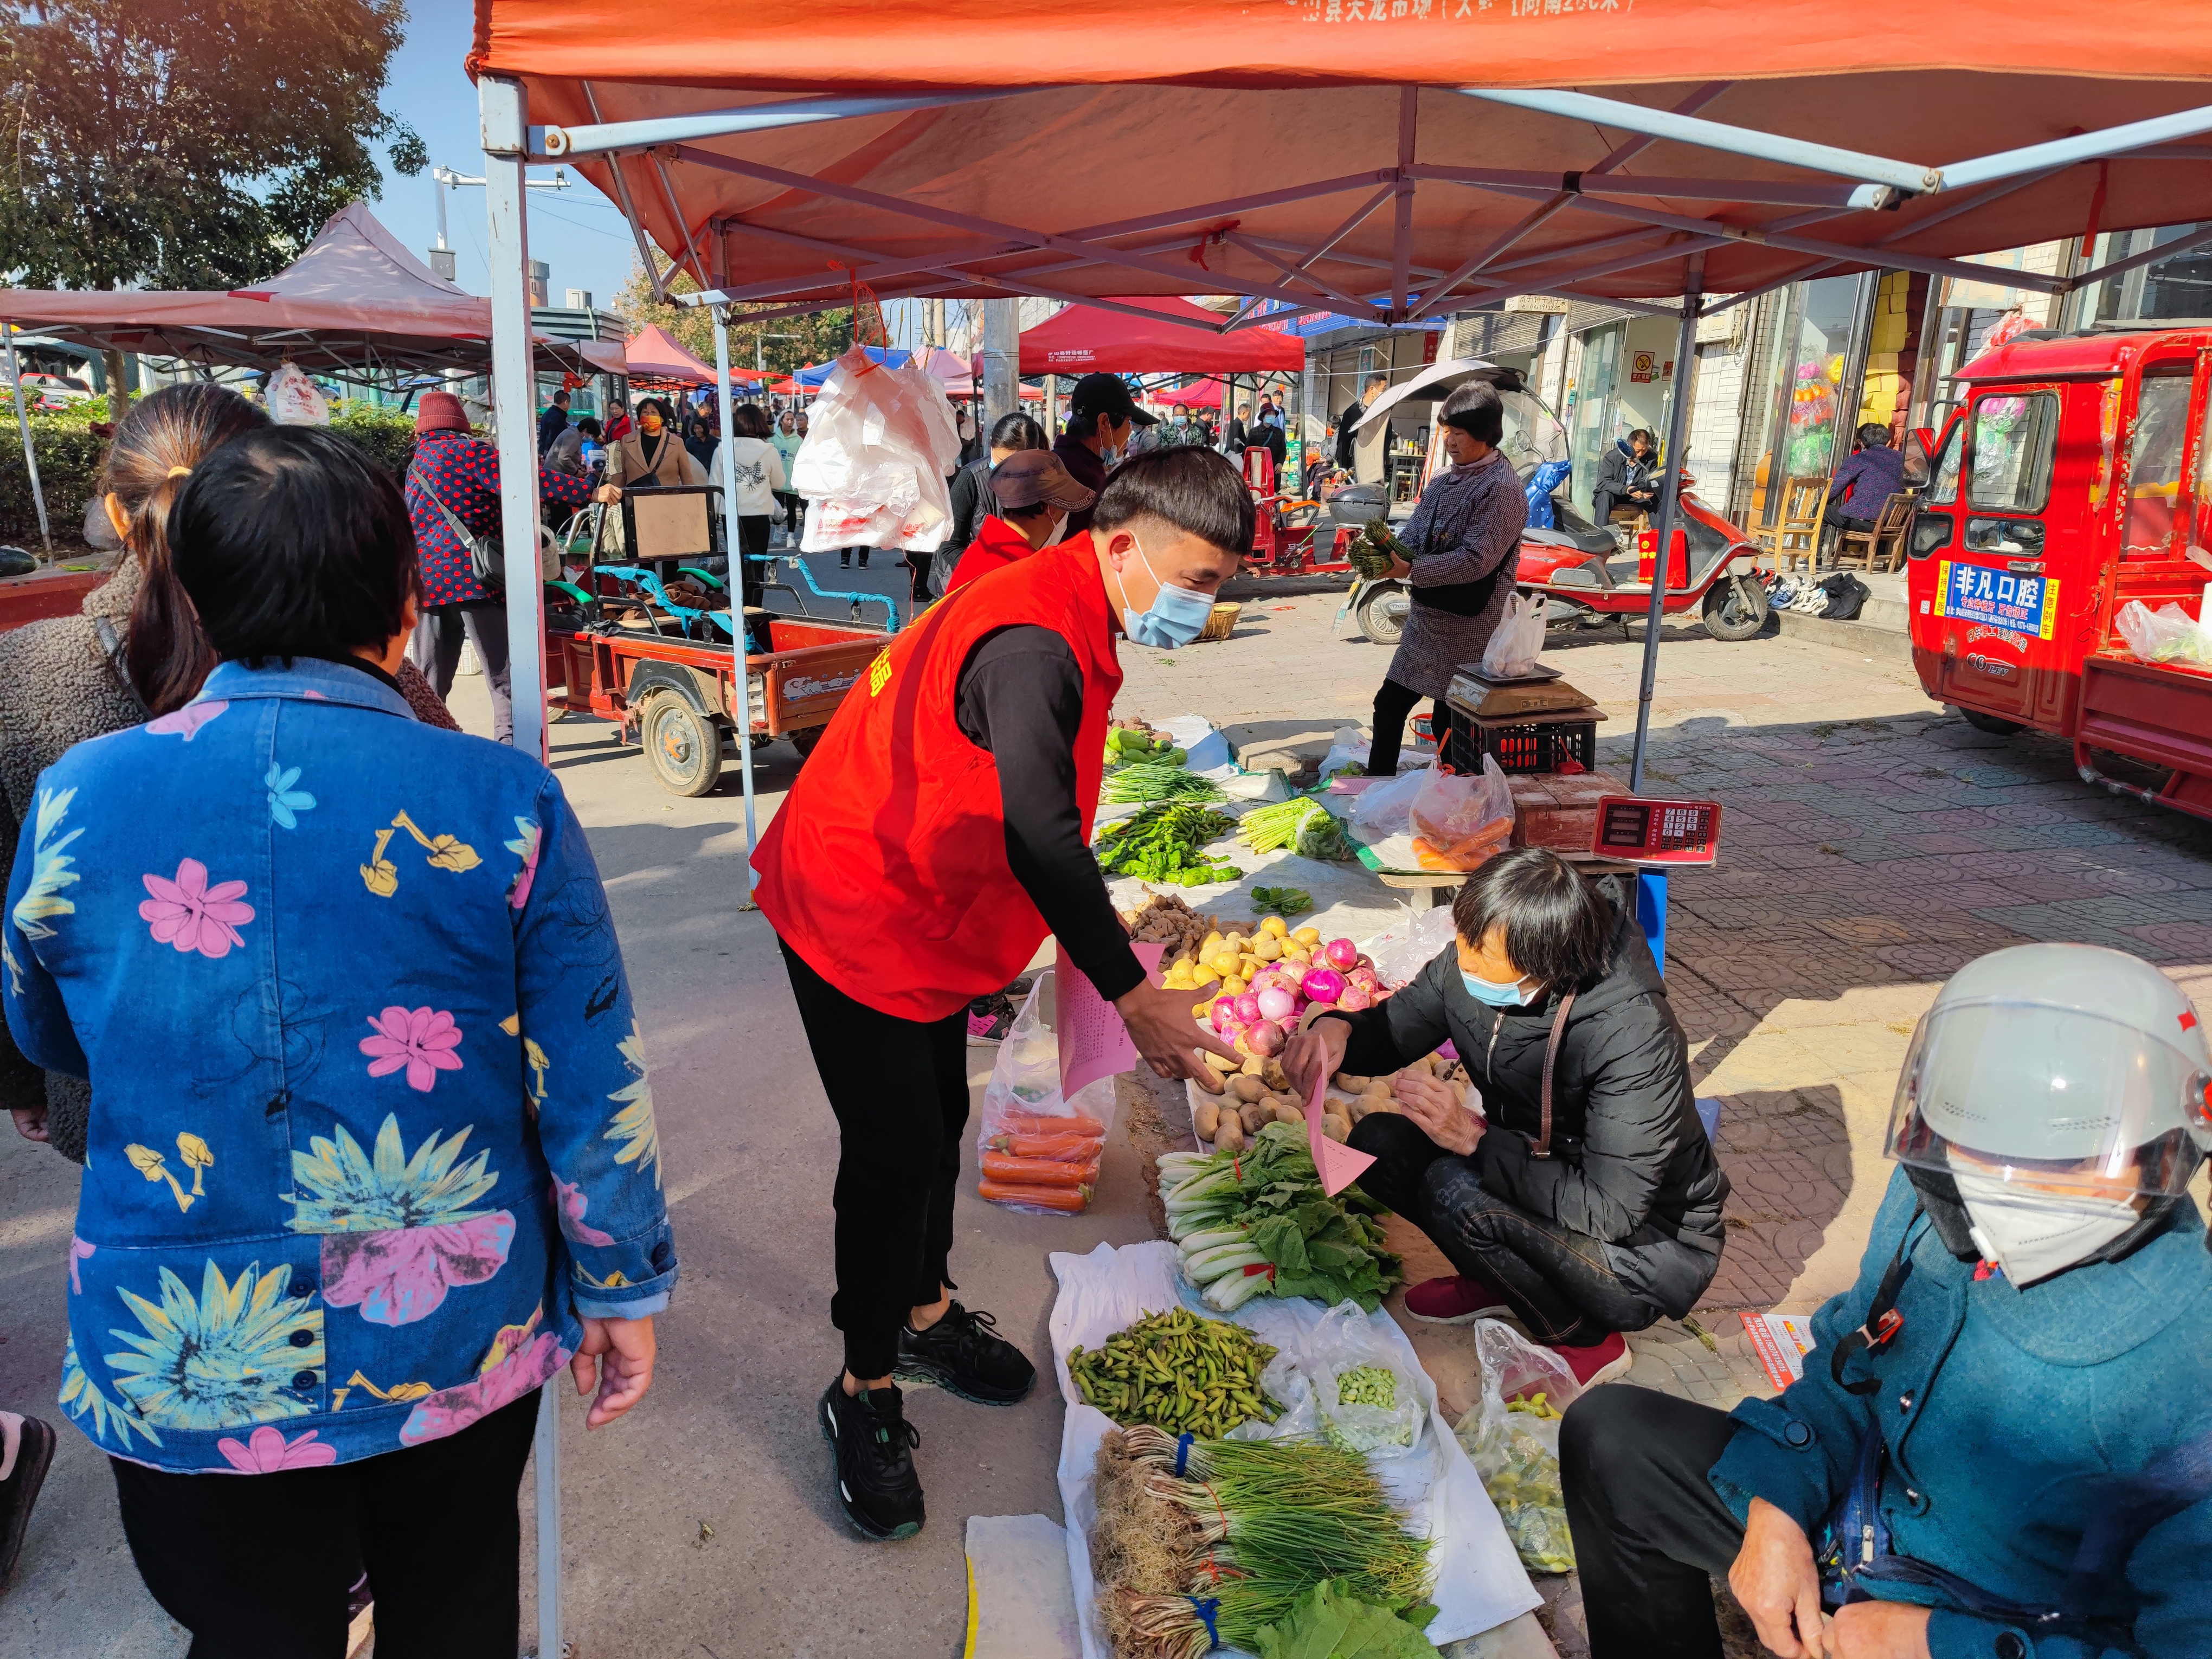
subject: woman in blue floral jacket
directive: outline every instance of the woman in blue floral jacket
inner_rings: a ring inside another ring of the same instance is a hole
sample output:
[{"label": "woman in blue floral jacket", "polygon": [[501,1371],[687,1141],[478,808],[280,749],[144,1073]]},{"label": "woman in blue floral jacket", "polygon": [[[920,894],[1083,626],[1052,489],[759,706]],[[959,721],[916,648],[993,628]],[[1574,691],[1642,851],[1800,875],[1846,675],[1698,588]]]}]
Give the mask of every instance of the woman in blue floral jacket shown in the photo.
[{"label": "woman in blue floral jacket", "polygon": [[415,547],[399,490],[345,441],[308,428],[252,431],[213,453],[187,477],[168,523],[175,568],[222,661],[192,702],[144,726],[81,744],[41,776],[12,873],[0,944],[7,1024],[35,1064],[91,1079],[95,1105],[71,1256],[61,1406],[113,1461],[125,1530],[149,1589],[211,1652],[341,1652],[348,1589],[367,1571],[381,1644],[409,1656],[515,1650],[519,1529],[515,1500],[542,1385],[570,1364],[595,1427],[641,1399],[651,1378],[652,1323],[678,1277],[649,1085],[618,947],[591,852],[556,780],[533,757],[417,723],[392,680],[416,617]]}]

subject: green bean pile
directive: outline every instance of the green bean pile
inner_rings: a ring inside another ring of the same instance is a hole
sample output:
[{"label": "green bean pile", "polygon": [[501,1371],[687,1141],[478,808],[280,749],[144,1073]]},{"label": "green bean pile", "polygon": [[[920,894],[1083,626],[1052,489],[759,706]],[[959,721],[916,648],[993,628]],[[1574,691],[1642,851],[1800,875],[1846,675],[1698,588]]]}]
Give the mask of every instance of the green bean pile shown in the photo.
[{"label": "green bean pile", "polygon": [[1236,1325],[1200,1318],[1182,1307],[1138,1320],[1094,1352],[1074,1346],[1068,1355],[1069,1370],[1083,1399],[1122,1425],[1146,1424],[1173,1433],[1190,1432],[1203,1439],[1217,1439],[1248,1419],[1273,1422],[1283,1408],[1261,1391],[1259,1375],[1278,1351]]}]

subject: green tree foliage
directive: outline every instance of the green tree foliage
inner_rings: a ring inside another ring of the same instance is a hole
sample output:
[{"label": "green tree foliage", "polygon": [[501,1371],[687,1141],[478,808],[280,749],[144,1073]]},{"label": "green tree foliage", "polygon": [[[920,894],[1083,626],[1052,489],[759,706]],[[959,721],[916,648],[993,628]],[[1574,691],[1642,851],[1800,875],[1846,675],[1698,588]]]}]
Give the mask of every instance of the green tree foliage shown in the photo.
[{"label": "green tree foliage", "polygon": [[[845,307],[805,316],[776,318],[759,322],[745,322],[748,313],[781,308],[774,306],[738,307],[731,319],[731,362],[733,374],[753,369],[757,361],[776,374],[787,374],[802,367],[830,360],[851,344],[850,310]],[[705,309],[655,303],[643,266],[634,262],[629,279],[613,300],[612,309],[636,328],[650,324],[659,326],[711,368],[715,359],[711,318]],[[668,283],[671,293],[696,293],[699,289],[688,275],[678,274]],[[653,255],[665,277],[672,263],[656,247]]]},{"label": "green tree foliage", "polygon": [[405,0],[10,0],[0,4],[0,101],[8,141],[0,146],[0,270],[29,287],[225,289],[261,279],[283,268],[346,201],[380,194],[372,143],[386,143],[399,171],[417,172],[426,156],[419,137],[378,104],[404,24]]}]

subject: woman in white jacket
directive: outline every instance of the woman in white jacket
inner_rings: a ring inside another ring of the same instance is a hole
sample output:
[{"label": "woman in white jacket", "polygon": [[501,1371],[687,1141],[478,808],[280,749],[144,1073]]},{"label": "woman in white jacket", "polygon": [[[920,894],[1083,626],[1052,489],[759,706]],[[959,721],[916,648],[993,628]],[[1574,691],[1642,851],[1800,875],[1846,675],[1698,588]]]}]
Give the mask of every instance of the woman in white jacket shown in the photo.
[{"label": "woman in white jacket", "polygon": [[[769,550],[772,524],[778,509],[777,495],[789,488],[782,459],[770,440],[771,428],[767,415],[758,405],[749,404],[732,410],[730,450],[734,470],[740,544],[732,567],[740,575],[744,605],[758,605],[764,586],[763,567]],[[709,483],[722,484],[724,458],[719,445],[708,471]]]}]

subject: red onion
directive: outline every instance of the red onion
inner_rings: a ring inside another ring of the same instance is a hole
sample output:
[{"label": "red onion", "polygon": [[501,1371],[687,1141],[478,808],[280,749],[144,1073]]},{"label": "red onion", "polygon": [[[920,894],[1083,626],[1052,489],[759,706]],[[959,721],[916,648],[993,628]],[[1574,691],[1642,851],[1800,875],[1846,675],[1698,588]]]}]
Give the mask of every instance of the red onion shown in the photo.
[{"label": "red onion", "polygon": [[1316,968],[1306,973],[1302,986],[1304,994],[1314,1003],[1335,1003],[1345,988],[1345,981],[1340,974],[1328,968]]},{"label": "red onion", "polygon": [[1375,964],[1370,956],[1362,952],[1358,957],[1355,964],[1357,968],[1371,971],[1375,969]]},{"label": "red onion", "polygon": [[1287,1039],[1280,1026],[1271,1021],[1261,1021],[1249,1027],[1244,1034],[1247,1048],[1255,1055],[1265,1059],[1280,1054],[1285,1047]]},{"label": "red onion", "polygon": [[1350,969],[1357,965],[1359,955],[1357,946],[1347,939],[1340,939],[1328,942],[1322,953],[1328,966],[1340,972]]},{"label": "red onion", "polygon": [[1347,988],[1339,1000],[1338,1006],[1347,1011],[1356,1012],[1366,1009],[1371,1006],[1371,999],[1367,993],[1354,984]]},{"label": "red onion", "polygon": [[1259,1013],[1269,1020],[1279,1021],[1293,1012],[1296,1000],[1291,993],[1271,982],[1256,998],[1256,1005]]},{"label": "red onion", "polygon": [[1243,1032],[1245,1023],[1237,1017],[1233,1006],[1233,1000],[1224,999],[1215,1004],[1212,1015],[1212,1023],[1217,1034],[1224,1038],[1232,1038]]},{"label": "red onion", "polygon": [[1258,997],[1248,990],[1233,999],[1234,1012],[1239,1021],[1248,1025],[1261,1018],[1261,1009]]},{"label": "red onion", "polygon": [[1371,996],[1379,987],[1379,981],[1374,971],[1369,968],[1356,968],[1346,976],[1349,984],[1360,989]]}]

